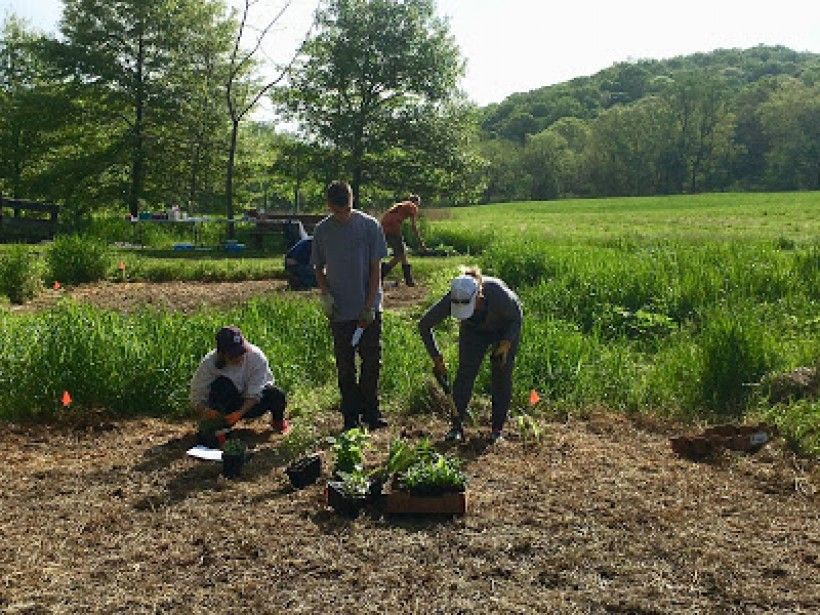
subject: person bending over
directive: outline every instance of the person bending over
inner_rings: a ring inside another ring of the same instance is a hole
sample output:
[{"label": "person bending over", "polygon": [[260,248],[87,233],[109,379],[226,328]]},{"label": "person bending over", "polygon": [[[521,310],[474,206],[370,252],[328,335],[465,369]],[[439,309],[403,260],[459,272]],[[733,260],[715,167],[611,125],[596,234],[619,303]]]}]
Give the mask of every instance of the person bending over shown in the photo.
[{"label": "person bending over", "polygon": [[459,441],[463,439],[463,421],[472,393],[475,380],[484,357],[491,349],[492,442],[502,439],[502,431],[507,418],[512,392],[512,375],[515,358],[519,345],[523,314],[519,298],[502,280],[492,277],[483,277],[477,267],[472,267],[452,280],[449,292],[429,308],[418,323],[418,328],[425,346],[434,363],[434,371],[439,378],[446,378],[447,370],[432,331],[435,326],[451,315],[459,320],[458,365],[452,392],[456,413],[446,440]]}]

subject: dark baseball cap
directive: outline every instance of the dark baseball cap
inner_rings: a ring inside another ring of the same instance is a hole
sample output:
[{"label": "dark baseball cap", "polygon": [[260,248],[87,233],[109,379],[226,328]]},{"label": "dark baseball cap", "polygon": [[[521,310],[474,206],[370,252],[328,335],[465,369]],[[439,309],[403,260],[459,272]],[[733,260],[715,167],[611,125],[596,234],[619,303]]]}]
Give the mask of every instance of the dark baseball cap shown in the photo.
[{"label": "dark baseball cap", "polygon": [[247,352],[248,348],[241,331],[237,326],[224,326],[216,333],[216,348],[218,352],[221,352],[231,357],[237,357]]}]

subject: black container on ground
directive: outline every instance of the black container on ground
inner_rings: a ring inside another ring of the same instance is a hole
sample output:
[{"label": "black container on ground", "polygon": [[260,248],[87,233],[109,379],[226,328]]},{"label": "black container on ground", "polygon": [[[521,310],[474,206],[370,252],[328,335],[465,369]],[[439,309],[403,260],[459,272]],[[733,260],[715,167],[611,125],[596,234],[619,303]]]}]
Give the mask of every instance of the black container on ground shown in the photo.
[{"label": "black container on ground", "polygon": [[317,480],[321,473],[321,456],[317,454],[313,454],[296,460],[289,465],[285,471],[292,485],[296,489],[300,489],[312,484]]},{"label": "black container on ground", "polygon": [[223,474],[225,477],[230,479],[237,478],[241,475],[242,468],[245,461],[245,454],[237,455],[228,455],[223,452],[222,458],[223,464]]},{"label": "black container on ground", "polygon": [[327,503],[332,508],[340,515],[353,518],[357,517],[368,501],[367,496],[350,496],[344,490],[343,483],[339,481],[328,481],[327,486]]}]

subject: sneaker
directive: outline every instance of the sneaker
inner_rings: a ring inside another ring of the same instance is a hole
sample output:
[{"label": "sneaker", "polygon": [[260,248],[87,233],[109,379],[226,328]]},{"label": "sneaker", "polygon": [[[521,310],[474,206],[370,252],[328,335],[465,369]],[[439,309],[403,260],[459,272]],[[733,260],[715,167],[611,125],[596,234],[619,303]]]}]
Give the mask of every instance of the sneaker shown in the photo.
[{"label": "sneaker", "polygon": [[501,431],[499,430],[493,430],[490,435],[490,440],[493,444],[504,441],[505,439]]},{"label": "sneaker", "polygon": [[277,433],[282,434],[287,434],[290,430],[290,426],[289,422],[285,419],[279,420],[273,420],[271,422],[272,430]]},{"label": "sneaker", "polygon": [[364,417],[362,422],[368,427],[371,431],[387,427],[389,425],[388,421],[378,415],[377,417],[373,418],[368,418]]},{"label": "sneaker", "polygon": [[453,427],[445,436],[445,441],[452,442],[461,442],[464,437],[463,430],[459,427]]},{"label": "sneaker", "polygon": [[351,429],[357,428],[360,426],[358,417],[344,416],[343,427],[342,431],[347,431]]}]

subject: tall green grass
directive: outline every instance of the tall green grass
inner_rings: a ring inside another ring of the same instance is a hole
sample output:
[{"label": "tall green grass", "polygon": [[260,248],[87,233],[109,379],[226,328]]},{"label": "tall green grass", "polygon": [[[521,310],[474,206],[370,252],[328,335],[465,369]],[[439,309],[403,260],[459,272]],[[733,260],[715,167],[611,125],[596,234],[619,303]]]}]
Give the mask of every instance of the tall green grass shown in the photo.
[{"label": "tall green grass", "polygon": [[[758,382],[764,374],[820,363],[820,194],[734,195],[499,205],[455,210],[450,219],[430,220],[424,236],[469,249],[471,257],[441,259],[410,259],[430,292],[425,306],[385,315],[381,393],[384,408],[392,412],[419,412],[429,405],[430,364],[415,327],[423,308],[445,291],[459,264],[480,264],[485,273],[501,277],[521,295],[526,320],[514,375],[514,412],[570,412],[601,405],[630,412],[650,412],[693,420],[737,418],[752,414],[777,420],[797,448],[813,451],[820,425],[814,401],[798,401],[771,409]],[[60,411],[59,394],[69,389],[80,407],[105,407],[124,414],[147,412],[176,415],[186,412],[188,380],[218,326],[233,321],[267,352],[278,380],[292,391],[294,406],[335,403],[335,371],[327,326],[316,305],[298,298],[273,298],[225,312],[204,311],[192,316],[144,312],[126,316],[68,304],[38,315],[0,314],[0,384],[7,393],[0,401],[0,417],[48,416]],[[281,259],[213,259],[201,256],[171,258],[123,254],[130,279],[246,279],[279,275]],[[451,318],[435,332],[451,371],[457,364],[457,324]],[[476,383],[475,408],[482,408],[489,392],[489,370],[485,364]],[[530,389],[538,390],[543,401],[529,409],[527,401]]]},{"label": "tall green grass", "polygon": [[[255,300],[242,308],[228,312],[204,311],[193,316],[147,310],[125,315],[67,301],[44,313],[19,316],[7,315],[0,318],[0,383],[5,393],[0,399],[0,416],[7,418],[46,418],[60,412],[104,407],[117,414],[182,415],[188,410],[188,385],[199,360],[212,347],[215,331],[224,324],[233,323],[240,325],[250,341],[261,347],[269,357],[277,380],[287,391],[316,387],[325,384],[333,370],[327,325],[318,307],[297,299]],[[67,389],[75,402],[67,411],[60,404],[61,395]]]}]

